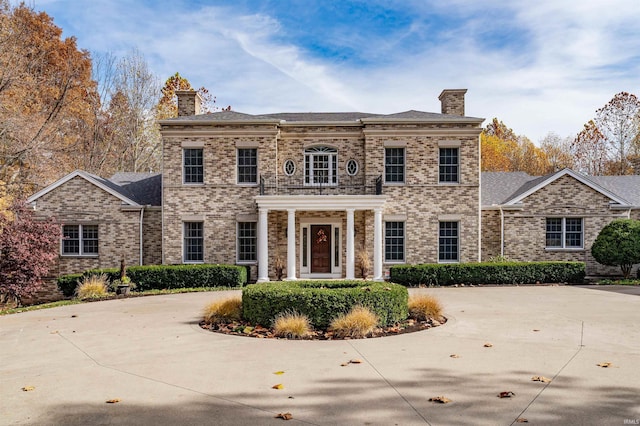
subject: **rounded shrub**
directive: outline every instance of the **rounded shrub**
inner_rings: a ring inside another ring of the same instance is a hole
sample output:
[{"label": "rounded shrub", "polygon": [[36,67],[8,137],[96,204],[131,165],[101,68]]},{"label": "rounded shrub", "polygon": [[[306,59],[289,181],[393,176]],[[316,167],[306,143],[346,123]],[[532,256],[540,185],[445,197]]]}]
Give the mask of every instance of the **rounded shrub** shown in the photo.
[{"label": "rounded shrub", "polygon": [[401,285],[383,282],[345,281],[331,281],[315,280],[311,281],[290,281],[254,284],[246,286],[242,293],[243,318],[248,321],[268,327],[280,313],[294,311],[307,316],[315,328],[326,329],[334,318],[349,311],[357,305],[369,308],[378,316],[380,325],[388,326],[404,320],[408,317],[408,293],[406,288]]},{"label": "rounded shrub", "polygon": [[631,219],[618,219],[609,223],[602,229],[591,247],[591,252],[596,261],[602,264],[610,266],[620,266],[625,279],[629,278],[633,264],[640,263],[640,221]]}]

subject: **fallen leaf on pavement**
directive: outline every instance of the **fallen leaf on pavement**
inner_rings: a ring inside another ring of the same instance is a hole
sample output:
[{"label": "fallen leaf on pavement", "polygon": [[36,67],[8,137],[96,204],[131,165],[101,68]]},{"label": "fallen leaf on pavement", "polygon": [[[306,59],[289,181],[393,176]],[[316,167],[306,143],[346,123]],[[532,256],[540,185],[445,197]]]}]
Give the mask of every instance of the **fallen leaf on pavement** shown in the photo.
[{"label": "fallen leaf on pavement", "polygon": [[509,391],[502,391],[504,392],[500,392],[497,396],[500,398],[509,398],[516,395],[514,394],[516,393]]},{"label": "fallen leaf on pavement", "polygon": [[541,330],[537,329],[533,329],[534,332],[538,332]]},{"label": "fallen leaf on pavement", "polygon": [[453,354],[449,356],[452,358],[460,358],[460,356],[456,354]]},{"label": "fallen leaf on pavement", "polygon": [[276,389],[279,390],[284,388],[285,387],[281,384],[277,384],[273,386],[272,385],[272,389]]},{"label": "fallen leaf on pavement", "polygon": [[524,418],[519,418],[515,420],[517,421],[515,422],[520,423],[528,423],[528,419]]},{"label": "fallen leaf on pavement", "polygon": [[106,403],[113,404],[121,402],[122,401],[118,398],[114,398],[116,399],[111,399],[106,401]]},{"label": "fallen leaf on pavement", "polygon": [[604,362],[602,363],[598,363],[597,366],[605,368],[611,367],[612,365],[612,363],[610,362]]},{"label": "fallen leaf on pavement", "polygon": [[433,397],[429,399],[429,401],[441,403],[443,403],[443,404],[451,402],[451,400],[444,396],[436,396],[438,397]]},{"label": "fallen leaf on pavement", "polygon": [[353,359],[349,361],[349,363],[354,364],[361,364],[363,361],[360,359]]},{"label": "fallen leaf on pavement", "polygon": [[291,413],[287,412],[288,413],[280,413],[275,416],[275,418],[280,418],[286,420],[291,420],[293,417]]},{"label": "fallen leaf on pavement", "polygon": [[342,366],[345,367],[343,366],[348,366],[349,363],[347,362],[343,363],[340,365]]},{"label": "fallen leaf on pavement", "polygon": [[284,371],[277,371],[272,374],[278,375],[281,375],[285,373]]},{"label": "fallen leaf on pavement", "polygon": [[35,390],[35,387],[33,386],[26,386],[21,389],[26,392]]},{"label": "fallen leaf on pavement", "polygon": [[545,383],[551,382],[552,380],[543,376],[534,376],[530,379],[533,381],[539,381]]},{"label": "fallen leaf on pavement", "polygon": [[485,342],[484,347],[488,347],[487,348],[494,346],[490,343],[486,343]]}]

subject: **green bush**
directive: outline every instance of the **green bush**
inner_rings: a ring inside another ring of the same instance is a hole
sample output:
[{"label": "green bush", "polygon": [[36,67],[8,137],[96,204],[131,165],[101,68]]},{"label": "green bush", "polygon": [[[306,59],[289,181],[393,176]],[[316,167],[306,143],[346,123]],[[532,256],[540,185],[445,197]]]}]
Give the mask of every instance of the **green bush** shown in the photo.
[{"label": "green bush", "polygon": [[349,312],[356,304],[370,308],[379,316],[381,325],[390,325],[406,319],[408,315],[408,293],[406,288],[396,284],[380,282],[346,281],[331,281],[315,280],[311,281],[290,281],[254,284],[246,286],[242,291],[243,318],[252,323],[269,327],[278,314],[293,311],[306,315],[314,327],[325,329],[336,316]]},{"label": "green bush", "polygon": [[[166,289],[227,286],[232,287],[242,287],[247,282],[247,271],[245,267],[233,265],[201,264],[195,265],[162,265],[132,266],[127,268],[126,274],[135,285],[135,291],[141,291],[159,289]],[[94,275],[105,274],[110,282],[120,279],[120,272],[118,268],[109,268],[107,269],[96,269],[85,271],[82,275]]]},{"label": "green bush", "polygon": [[430,285],[446,286],[456,284],[524,284],[547,283],[559,283],[563,282],[576,283],[583,282],[585,275],[585,264],[581,262],[485,262],[483,263],[440,264],[395,265],[390,268],[390,277],[391,281],[407,286]]},{"label": "green bush", "polygon": [[59,289],[65,297],[73,297],[79,284],[83,277],[83,274],[69,274],[57,278],[57,285]]},{"label": "green bush", "polygon": [[591,248],[591,252],[596,261],[602,264],[610,266],[620,266],[625,279],[629,278],[633,264],[640,263],[640,221],[631,219],[617,219],[606,225],[599,233]]}]

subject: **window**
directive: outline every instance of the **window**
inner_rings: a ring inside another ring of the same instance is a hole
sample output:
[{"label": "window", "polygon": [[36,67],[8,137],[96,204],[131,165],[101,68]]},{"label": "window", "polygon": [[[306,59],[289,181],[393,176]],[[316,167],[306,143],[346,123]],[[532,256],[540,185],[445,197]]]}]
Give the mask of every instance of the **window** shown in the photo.
[{"label": "window", "polygon": [[184,222],[184,228],[183,232],[184,236],[184,263],[193,262],[203,262],[203,222]]},{"label": "window", "polygon": [[237,182],[240,184],[257,184],[257,149],[253,148],[254,149],[238,149],[237,156]]},{"label": "window", "polygon": [[444,183],[459,183],[459,148],[440,148],[439,159],[439,182]]},{"label": "window", "polygon": [[203,149],[199,148],[200,149],[183,149],[183,181],[188,184],[197,183],[204,183],[203,176]]},{"label": "window", "polygon": [[405,148],[385,148],[385,183],[404,183],[405,177]]},{"label": "window", "polygon": [[238,262],[255,262],[257,259],[257,222],[238,222],[237,233],[237,238]]},{"label": "window", "polygon": [[459,222],[439,222],[439,237],[438,256],[440,262],[459,262]]},{"label": "window", "polygon": [[546,218],[546,248],[583,248],[583,218]]},{"label": "window", "polygon": [[337,150],[329,147],[316,147],[305,150],[305,184],[313,185],[314,184],[320,184],[337,185]]},{"label": "window", "polygon": [[405,222],[385,222],[385,262],[404,262],[405,242]]},{"label": "window", "polygon": [[284,171],[285,175],[290,176],[294,175],[296,168],[294,161],[290,159],[286,160],[283,166]]},{"label": "window", "polygon": [[64,225],[63,228],[62,251],[62,255],[76,255],[80,256],[85,255],[98,255],[98,225]]},{"label": "window", "polygon": [[346,166],[346,171],[349,176],[354,176],[357,174],[359,169],[357,161],[353,159],[351,159],[347,161]]}]

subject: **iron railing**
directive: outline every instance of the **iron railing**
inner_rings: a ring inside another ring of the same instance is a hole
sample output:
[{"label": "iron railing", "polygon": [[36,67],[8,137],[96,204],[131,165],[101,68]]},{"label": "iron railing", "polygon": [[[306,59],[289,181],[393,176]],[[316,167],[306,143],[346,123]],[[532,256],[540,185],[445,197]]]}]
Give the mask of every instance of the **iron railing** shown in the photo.
[{"label": "iron railing", "polygon": [[325,177],[309,181],[303,177],[291,177],[284,175],[273,176],[265,175],[260,176],[260,195],[382,195],[382,175],[339,176],[336,183],[329,182],[331,180]]}]

